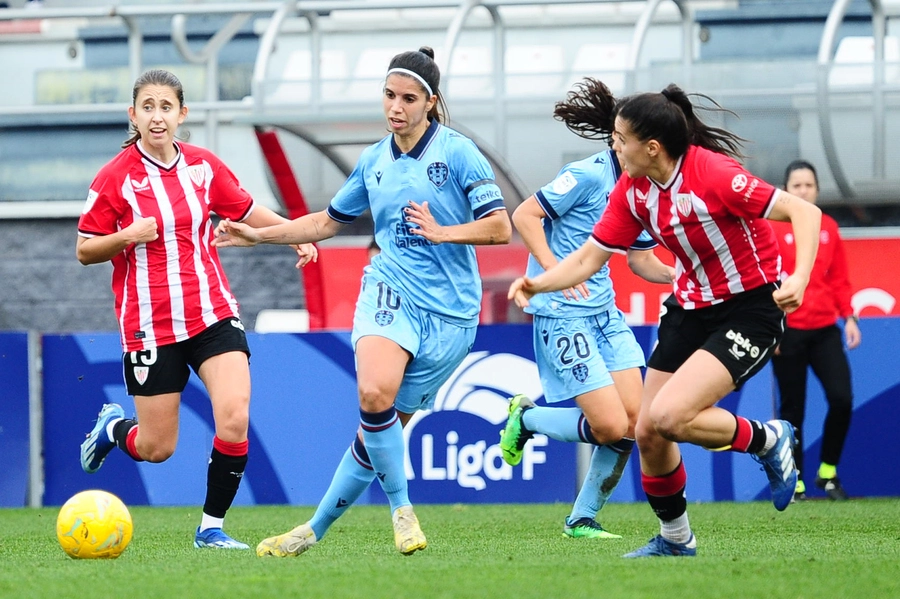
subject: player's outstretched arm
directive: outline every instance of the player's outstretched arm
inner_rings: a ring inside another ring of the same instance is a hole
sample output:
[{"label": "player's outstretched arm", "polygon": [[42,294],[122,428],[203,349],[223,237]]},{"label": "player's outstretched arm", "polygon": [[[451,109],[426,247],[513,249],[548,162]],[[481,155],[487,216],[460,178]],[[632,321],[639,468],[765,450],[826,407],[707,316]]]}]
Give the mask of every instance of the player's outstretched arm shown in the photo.
[{"label": "player's outstretched arm", "polygon": [[579,248],[549,270],[534,278],[521,277],[512,283],[508,294],[508,298],[515,301],[519,307],[526,307],[531,297],[537,293],[562,290],[573,287],[583,282],[605,265],[612,255],[609,251],[602,249],[589,239]]},{"label": "player's outstretched arm", "polygon": [[259,244],[296,245],[320,241],[333,236],[344,226],[329,217],[325,210],[298,218],[288,222],[259,228],[255,228],[245,223],[237,223],[226,219],[221,221],[216,229],[216,237],[212,244],[218,247],[248,247]]}]

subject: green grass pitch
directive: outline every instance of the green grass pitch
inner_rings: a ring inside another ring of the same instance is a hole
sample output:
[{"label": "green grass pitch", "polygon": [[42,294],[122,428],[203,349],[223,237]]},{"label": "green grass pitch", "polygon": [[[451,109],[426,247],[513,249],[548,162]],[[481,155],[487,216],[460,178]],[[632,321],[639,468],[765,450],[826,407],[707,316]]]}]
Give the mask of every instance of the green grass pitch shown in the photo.
[{"label": "green grass pitch", "polygon": [[[193,531],[199,521],[199,508],[163,508],[133,507],[134,537],[126,552],[117,560],[72,560],[63,553],[54,537],[57,508],[0,510],[0,598],[138,599],[192,597],[203,599],[234,598],[431,598],[640,598],[860,598],[900,598],[900,499],[870,499],[845,502],[811,501],[796,504],[779,514],[768,502],[690,504],[689,515],[699,542],[697,558],[621,559],[621,555],[642,545],[659,530],[647,504],[608,504],[601,522],[623,540],[575,540],[562,536],[561,527],[569,506],[559,504],[511,505],[417,505],[416,510],[429,541],[428,549],[406,557],[395,551],[387,506],[354,506],[317,546],[299,558],[257,558],[254,552],[192,549]],[[313,507],[266,506],[232,508],[225,528],[230,534],[255,546],[261,538],[283,532],[310,517]]]}]

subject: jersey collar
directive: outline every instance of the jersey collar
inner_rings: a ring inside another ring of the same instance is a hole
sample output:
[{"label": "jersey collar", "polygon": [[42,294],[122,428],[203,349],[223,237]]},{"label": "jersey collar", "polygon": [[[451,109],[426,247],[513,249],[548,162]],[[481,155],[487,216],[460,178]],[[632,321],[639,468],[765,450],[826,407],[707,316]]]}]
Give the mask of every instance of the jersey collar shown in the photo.
[{"label": "jersey collar", "polygon": [[[413,148],[407,155],[411,158],[417,160],[421,158],[434,138],[440,126],[436,119],[430,121],[429,126],[423,135]],[[397,145],[392,134],[390,143],[392,159],[396,161],[404,154]]]},{"label": "jersey collar", "polygon": [[135,145],[137,150],[144,160],[148,161],[159,168],[167,171],[173,169],[178,163],[181,157],[182,153],[180,146],[177,142],[173,142],[176,148],[176,155],[170,163],[166,164],[153,157],[145,151],[141,144],[141,140],[136,140]]},{"label": "jersey collar", "polygon": [[664,183],[660,183],[654,180],[648,176],[647,178],[653,183],[660,189],[664,191],[668,190],[673,184],[680,172],[683,164],[684,159],[686,154],[681,156],[678,160],[668,181]]},{"label": "jersey collar", "polygon": [[621,177],[622,173],[622,169],[617,156],[614,150],[610,149],[606,152],[608,152],[611,162],[615,178],[617,180]]}]

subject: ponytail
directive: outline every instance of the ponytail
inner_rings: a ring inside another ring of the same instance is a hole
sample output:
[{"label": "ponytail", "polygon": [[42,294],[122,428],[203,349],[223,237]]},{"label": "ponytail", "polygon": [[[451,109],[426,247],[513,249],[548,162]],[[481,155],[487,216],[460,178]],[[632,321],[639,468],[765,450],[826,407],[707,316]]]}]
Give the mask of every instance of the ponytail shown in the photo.
[{"label": "ponytail", "polygon": [[566,100],[556,103],[554,111],[554,118],[564,123],[570,131],[585,139],[605,141],[607,144],[611,144],[614,127],[616,100],[607,86],[600,81],[588,77],[575,84],[574,89],[567,94]]}]

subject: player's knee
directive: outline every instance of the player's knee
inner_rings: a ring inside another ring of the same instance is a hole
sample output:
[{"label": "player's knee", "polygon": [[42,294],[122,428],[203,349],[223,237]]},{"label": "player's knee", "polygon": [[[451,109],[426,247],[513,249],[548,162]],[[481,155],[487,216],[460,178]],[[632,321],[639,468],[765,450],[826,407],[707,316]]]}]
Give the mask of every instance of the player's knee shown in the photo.
[{"label": "player's knee", "polygon": [[388,409],[393,403],[394,397],[384,391],[382,388],[375,384],[366,384],[360,382],[358,389],[360,403],[360,407],[367,412],[381,412]]},{"label": "player's knee", "polygon": [[144,447],[138,446],[138,451],[142,459],[151,463],[160,463],[165,461],[173,455],[175,450],[175,443],[164,442],[160,444],[155,444],[148,447]]},{"label": "player's knee", "polygon": [[667,440],[672,441],[680,441],[684,439],[687,427],[687,423],[674,412],[666,410],[651,410],[650,419],[652,424],[658,435]]},{"label": "player's knee", "polygon": [[220,406],[217,412],[217,416],[216,429],[225,429],[234,433],[239,437],[243,436],[249,428],[249,401],[236,400],[227,403],[224,408]]},{"label": "player's knee", "polygon": [[605,419],[598,422],[589,422],[591,433],[598,444],[604,444],[613,443],[625,437],[629,431],[629,423],[627,418],[619,419]]}]

